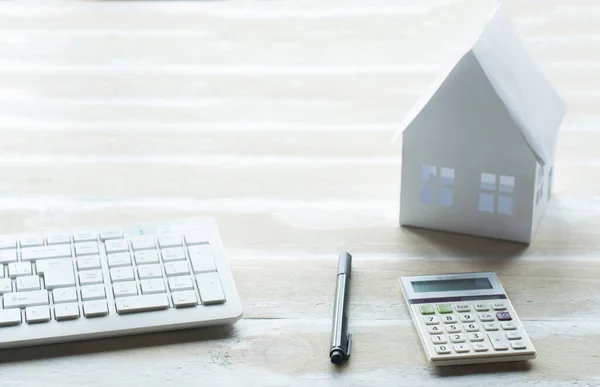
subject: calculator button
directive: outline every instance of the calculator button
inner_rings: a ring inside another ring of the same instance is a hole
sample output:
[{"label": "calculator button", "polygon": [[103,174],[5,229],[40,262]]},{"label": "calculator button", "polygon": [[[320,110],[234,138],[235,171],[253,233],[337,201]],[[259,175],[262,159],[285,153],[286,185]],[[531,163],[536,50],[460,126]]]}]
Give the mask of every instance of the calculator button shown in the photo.
[{"label": "calculator button", "polygon": [[483,352],[488,351],[489,347],[486,343],[473,343],[471,344],[475,352]]},{"label": "calculator button", "polygon": [[475,319],[474,315],[470,314],[461,314],[460,317],[461,321],[464,322],[474,322],[475,320]]},{"label": "calculator button", "polygon": [[447,336],[443,335],[433,335],[435,336],[431,336],[431,337],[433,344],[443,344],[447,343]]},{"label": "calculator button", "polygon": [[500,329],[496,323],[486,323],[484,324],[483,325],[485,330],[488,331],[496,331]]},{"label": "calculator button", "polygon": [[462,343],[466,341],[466,339],[464,335],[462,334],[451,334],[450,337],[451,342],[456,343]]},{"label": "calculator button", "polygon": [[515,349],[525,349],[526,347],[526,346],[523,341],[519,341],[521,340],[517,341],[511,341],[510,343],[512,348]]},{"label": "calculator button", "polygon": [[453,324],[445,326],[448,333],[455,333],[460,332],[462,331],[460,327],[457,325]]},{"label": "calculator button", "polygon": [[431,305],[421,305],[419,308],[421,314],[435,314],[435,310],[433,306]]},{"label": "calculator button", "polygon": [[502,329],[507,330],[515,330],[516,328],[516,324],[513,322],[501,322],[501,325]]},{"label": "calculator button", "polygon": [[471,324],[463,324],[464,330],[467,332],[472,332],[479,331],[479,325],[474,323],[469,323]]},{"label": "calculator button", "polygon": [[439,320],[437,316],[423,316],[424,321],[426,325],[434,325],[439,324]]},{"label": "calculator button", "polygon": [[444,315],[446,316],[442,316],[442,321],[447,324],[456,323],[457,321],[457,319],[455,315]]},{"label": "calculator button", "polygon": [[492,308],[495,310],[505,310],[506,308],[506,307],[505,303],[501,302],[497,303],[492,304]]},{"label": "calculator button", "polygon": [[505,311],[503,312],[497,312],[496,314],[496,318],[501,321],[507,321],[512,320],[512,318],[509,312]]},{"label": "calculator button", "polygon": [[437,345],[439,346],[435,346],[435,349],[438,354],[447,354],[451,353],[449,346],[445,345]]},{"label": "calculator button", "polygon": [[478,315],[480,316],[479,317],[480,321],[484,322],[493,321],[494,321],[494,317],[492,314],[488,313],[482,313]]},{"label": "calculator button", "polygon": [[455,344],[454,346],[454,350],[458,353],[462,353],[469,352],[470,350],[469,346],[466,344]]},{"label": "calculator button", "polygon": [[509,343],[503,335],[499,333],[495,332],[488,332],[488,337],[492,345],[495,350],[508,350],[508,343]]},{"label": "calculator button", "polygon": [[453,310],[450,304],[438,304],[437,307],[439,313],[452,313]]},{"label": "calculator button", "polygon": [[485,304],[476,304],[475,306],[475,310],[478,311],[488,311],[489,309],[489,305]]},{"label": "calculator button", "polygon": [[485,340],[484,339],[483,334],[479,333],[469,333],[468,336],[469,340],[473,342],[477,342]]},{"label": "calculator button", "polygon": [[522,338],[519,331],[509,331],[509,332],[505,332],[506,338],[509,340],[519,340]]},{"label": "calculator button", "polygon": [[459,304],[455,305],[456,312],[466,312],[470,311],[470,306],[467,304]]},{"label": "calculator button", "polygon": [[439,326],[428,326],[427,329],[430,334],[439,334],[443,332],[442,328]]}]

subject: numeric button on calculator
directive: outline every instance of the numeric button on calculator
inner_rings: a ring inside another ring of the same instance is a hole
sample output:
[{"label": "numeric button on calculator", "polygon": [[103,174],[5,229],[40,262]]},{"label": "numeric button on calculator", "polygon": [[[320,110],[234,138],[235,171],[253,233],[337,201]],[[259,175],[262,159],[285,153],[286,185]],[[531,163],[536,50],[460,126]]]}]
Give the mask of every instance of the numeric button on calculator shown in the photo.
[{"label": "numeric button on calculator", "polygon": [[63,304],[59,304],[54,306],[54,311],[56,320],[59,321],[74,319],[80,318],[79,308],[78,303],[65,303]]},{"label": "numeric button on calculator", "polygon": [[484,339],[483,335],[480,333],[470,333],[469,332],[468,337],[471,342],[476,342],[483,341]]},{"label": "numeric button on calculator", "polygon": [[183,291],[177,292],[172,293],[173,304],[174,304],[176,308],[195,306],[199,303],[198,302],[194,291]]},{"label": "numeric button on calculator", "polygon": [[448,333],[455,333],[460,332],[462,331],[460,327],[457,325],[453,324],[445,326]]},{"label": "numeric button on calculator", "polygon": [[99,235],[95,232],[91,231],[81,231],[83,232],[78,232],[73,235],[73,239],[75,243],[82,242],[89,242],[96,241],[98,236]]},{"label": "numeric button on calculator", "polygon": [[501,325],[502,329],[507,330],[513,330],[517,329],[516,324],[513,322],[501,322]]},{"label": "numeric button on calculator", "polygon": [[519,340],[522,338],[520,332],[516,331],[507,331],[509,332],[505,332],[505,335],[508,340]]},{"label": "numeric button on calculator", "polygon": [[77,266],[78,270],[91,270],[100,269],[101,267],[100,259],[98,255],[89,255],[91,256],[87,256],[79,257],[77,259]]},{"label": "numeric button on calculator", "polygon": [[84,316],[88,318],[93,317],[97,317],[104,316],[108,315],[108,309],[106,301],[102,300],[96,300],[94,301],[85,301],[83,304],[83,308]]},{"label": "numeric button on calculator", "polygon": [[512,320],[512,317],[509,312],[505,311],[501,312],[497,312],[496,314],[496,318],[500,321],[508,321]]},{"label": "numeric button on calculator", "polygon": [[435,346],[435,349],[438,354],[450,354],[451,352],[451,351],[448,345],[439,345]]},{"label": "numeric button on calculator", "polygon": [[456,343],[461,343],[466,341],[466,339],[464,335],[462,334],[451,334],[450,337],[451,342]]},{"label": "numeric button on calculator", "polygon": [[160,236],[158,239],[158,243],[160,248],[174,247],[178,246],[182,246],[182,242],[180,237],[178,236]]},{"label": "numeric button on calculator", "polygon": [[455,344],[454,346],[454,350],[458,353],[463,353],[470,352],[470,349],[468,345],[466,344]]},{"label": "numeric button on calculator", "polygon": [[489,311],[489,305],[487,304],[476,304],[475,306],[475,310],[478,311]]},{"label": "numeric button on calculator", "polygon": [[507,350],[508,348],[508,342],[502,333],[498,332],[488,332],[488,337],[492,345],[495,350]]},{"label": "numeric button on calculator", "polygon": [[155,241],[154,237],[150,237],[149,236],[145,237],[139,237],[131,240],[134,252],[135,251],[153,249],[157,248],[156,247]]},{"label": "numeric button on calculator", "polygon": [[489,346],[485,343],[483,342],[480,342],[476,343],[472,343],[471,345],[474,351],[477,352],[484,352],[489,350]]},{"label": "numeric button on calculator", "polygon": [[75,246],[75,255],[79,257],[79,256],[92,255],[97,255],[99,252],[98,246],[97,242],[84,242],[82,243],[76,243]]},{"label": "numeric button on calculator", "polygon": [[428,326],[427,329],[430,334],[438,334],[443,333],[443,331],[442,327],[436,325],[434,326]]},{"label": "numeric button on calculator", "polygon": [[418,307],[421,314],[426,315],[431,314],[435,314],[435,310],[433,306],[431,305],[422,305]]},{"label": "numeric button on calculator", "polygon": [[103,274],[101,270],[89,270],[91,271],[87,271],[81,272],[79,274],[79,279],[80,285],[87,285],[98,284],[103,283]]},{"label": "numeric button on calculator", "polygon": [[480,321],[484,322],[488,322],[493,321],[495,320],[493,314],[487,313],[482,313],[478,315],[480,316],[479,317]]},{"label": "numeric button on calculator", "polygon": [[73,302],[77,302],[77,293],[75,287],[69,287],[71,288],[66,288],[54,289],[52,292],[54,304]]},{"label": "numeric button on calculator", "polygon": [[457,321],[457,319],[455,315],[445,315],[441,317],[442,321],[446,324],[456,323]]},{"label": "numeric button on calculator", "polygon": [[470,311],[470,306],[467,304],[459,304],[455,305],[456,312],[466,312]]},{"label": "numeric button on calculator", "polygon": [[431,336],[431,337],[433,344],[443,344],[447,343],[447,336],[443,335],[433,335],[435,336]]},{"label": "numeric button on calculator", "polygon": [[162,277],[162,273],[161,266],[157,264],[150,264],[148,265],[139,266],[138,269],[138,274],[140,279],[149,279],[160,278]]},{"label": "numeric button on calculator", "polygon": [[512,348],[515,349],[525,349],[526,347],[525,343],[522,341],[511,341],[510,343]]},{"label": "numeric button on calculator", "polygon": [[500,329],[496,323],[490,323],[488,322],[483,324],[485,330],[488,331],[496,331]]},{"label": "numeric button on calculator", "polygon": [[21,324],[21,313],[19,309],[14,309],[4,310],[0,309],[0,327],[6,326],[17,325]]},{"label": "numeric button on calculator", "polygon": [[27,262],[17,262],[15,263],[11,263],[8,265],[8,269],[9,277],[14,278],[18,277],[19,276],[27,276],[32,274],[32,272],[31,263]]},{"label": "numeric button on calculator", "polygon": [[125,252],[129,250],[128,242],[126,240],[118,239],[116,240],[108,240],[104,242],[107,255],[108,254],[117,253],[121,252]]},{"label": "numeric button on calculator", "polygon": [[134,275],[133,268],[131,267],[120,267],[118,268],[114,268],[110,269],[110,277],[112,282],[117,282],[130,281],[134,280]]},{"label": "numeric button on calculator", "polygon": [[149,280],[143,280],[140,282],[142,294],[150,294],[165,293],[166,291],[164,283],[162,279],[151,279]]},{"label": "numeric button on calculator", "polygon": [[26,308],[26,320],[28,324],[46,322],[50,321],[50,310],[48,306],[37,306],[35,307],[30,307]]},{"label": "numeric button on calculator", "polygon": [[464,330],[467,332],[474,332],[479,331],[479,325],[474,323],[469,323],[471,324],[463,324]]},{"label": "numeric button on calculator", "polygon": [[202,244],[204,245],[190,246],[188,250],[193,270],[195,274],[216,271],[216,268],[210,246],[207,244]]},{"label": "numeric button on calculator", "polygon": [[164,262],[168,262],[175,261],[185,260],[185,256],[184,249],[181,247],[172,247],[174,248],[170,248],[162,249],[161,251],[162,257]]},{"label": "numeric button on calculator", "polygon": [[134,282],[120,282],[122,283],[117,283],[113,284],[113,291],[115,298],[121,297],[132,296],[138,295],[137,290],[136,283]]},{"label": "numeric button on calculator", "polygon": [[102,299],[106,299],[105,289],[104,285],[87,285],[81,287],[81,296],[83,301]]},{"label": "numeric button on calculator", "polygon": [[474,322],[475,320],[475,316],[469,313],[467,314],[461,314],[460,316],[460,320],[463,322]]},{"label": "numeric button on calculator", "polygon": [[439,324],[439,320],[437,316],[423,316],[423,319],[426,325],[434,325]]},{"label": "numeric button on calculator", "polygon": [[0,279],[0,295],[4,295],[3,294],[12,292],[12,282],[10,278],[2,278],[4,279]]},{"label": "numeric button on calculator", "polygon": [[506,306],[504,302],[496,302],[498,303],[493,303],[492,306],[493,310],[506,310]]}]

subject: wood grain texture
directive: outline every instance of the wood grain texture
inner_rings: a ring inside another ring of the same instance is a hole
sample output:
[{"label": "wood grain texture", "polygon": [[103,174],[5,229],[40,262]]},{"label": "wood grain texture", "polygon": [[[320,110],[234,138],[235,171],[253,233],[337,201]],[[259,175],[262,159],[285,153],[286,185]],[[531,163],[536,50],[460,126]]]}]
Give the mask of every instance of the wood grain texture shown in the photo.
[{"label": "wood grain texture", "polygon": [[[600,386],[600,201],[600,113],[600,7],[596,0],[505,1],[528,50],[538,60],[568,103],[568,113],[559,136],[552,201],[531,246],[398,227],[401,141],[391,141],[406,112],[443,67],[470,43],[496,3],[491,0],[386,0],[166,1],[0,0],[0,233],[57,230],[207,215],[217,219],[245,310],[244,319],[231,326],[4,351],[0,356],[1,386],[105,386],[138,385],[309,386],[474,386],[507,384],[513,386]],[[438,369],[428,365],[397,283],[400,275],[495,270],[539,351],[538,359],[525,364],[496,364]],[[335,369],[327,359],[337,254],[344,249],[355,254],[350,326],[355,338],[351,362]]]}]

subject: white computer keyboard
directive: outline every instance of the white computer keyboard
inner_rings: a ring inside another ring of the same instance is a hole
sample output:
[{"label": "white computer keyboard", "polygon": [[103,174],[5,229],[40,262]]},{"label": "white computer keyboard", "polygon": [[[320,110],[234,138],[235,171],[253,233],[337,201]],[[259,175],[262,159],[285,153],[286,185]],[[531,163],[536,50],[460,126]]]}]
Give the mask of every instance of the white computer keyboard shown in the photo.
[{"label": "white computer keyboard", "polygon": [[216,224],[212,219],[203,218],[166,223],[83,230],[74,230],[51,234],[0,235],[0,348],[16,347],[213,325],[232,324],[242,316],[242,305],[225,254]]}]

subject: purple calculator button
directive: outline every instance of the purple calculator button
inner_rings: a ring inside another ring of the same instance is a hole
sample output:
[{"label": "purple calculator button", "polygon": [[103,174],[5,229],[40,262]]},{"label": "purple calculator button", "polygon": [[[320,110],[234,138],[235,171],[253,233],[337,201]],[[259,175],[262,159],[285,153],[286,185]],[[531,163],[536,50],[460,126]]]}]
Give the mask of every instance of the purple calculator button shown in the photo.
[{"label": "purple calculator button", "polygon": [[504,311],[502,312],[497,312],[496,316],[499,321],[505,321],[512,320],[512,318],[509,312]]}]

